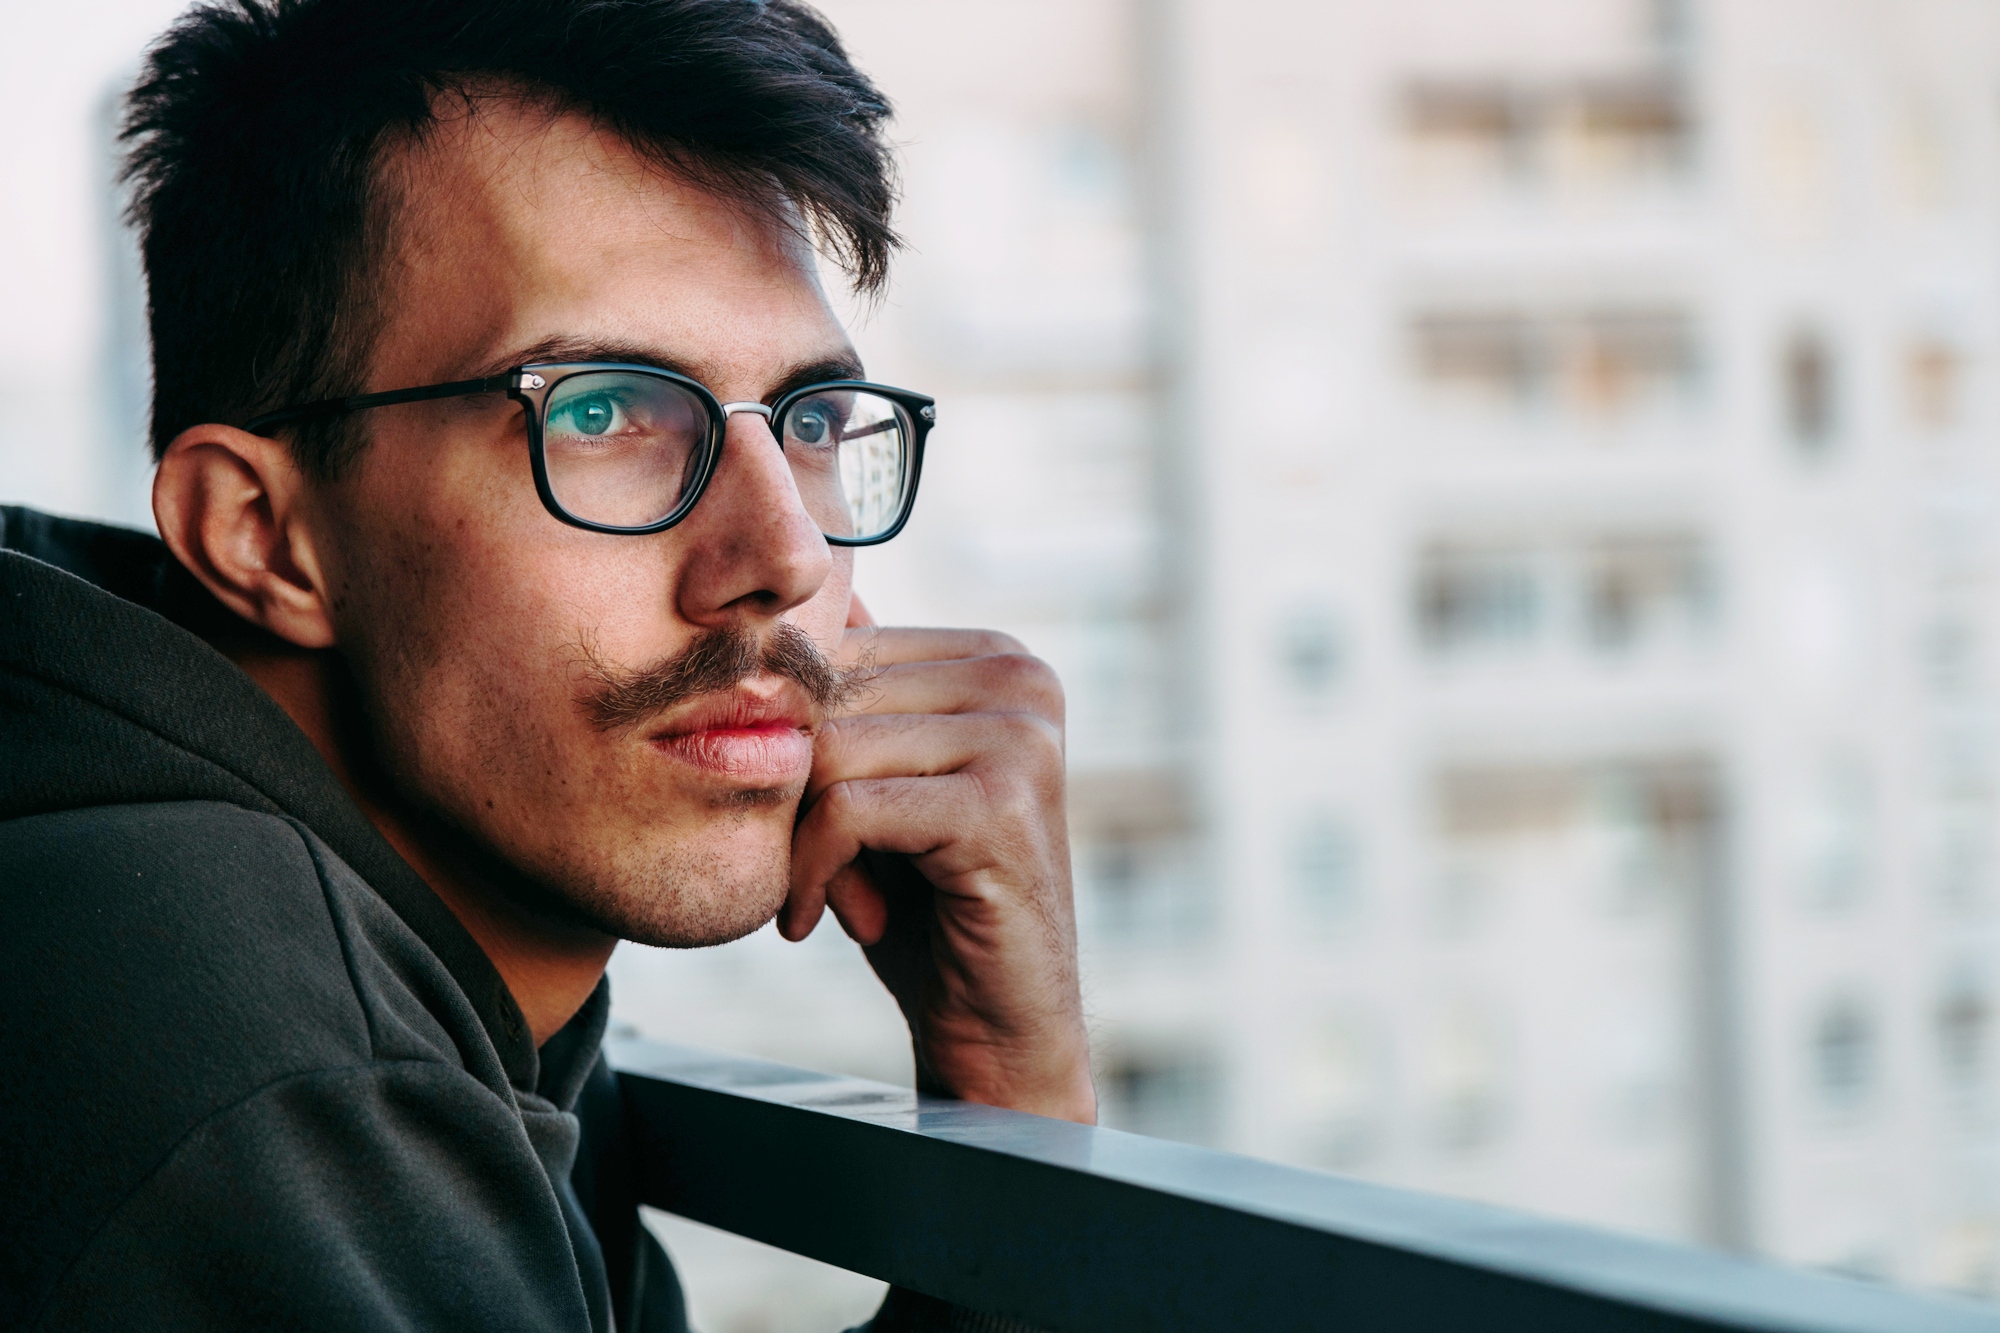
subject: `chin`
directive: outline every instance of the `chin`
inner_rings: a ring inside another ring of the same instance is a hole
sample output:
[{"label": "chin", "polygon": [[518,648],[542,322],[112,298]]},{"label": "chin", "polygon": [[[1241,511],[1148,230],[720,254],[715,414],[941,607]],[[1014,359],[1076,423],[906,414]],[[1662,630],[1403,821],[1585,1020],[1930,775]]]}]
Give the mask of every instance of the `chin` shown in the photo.
[{"label": "chin", "polygon": [[704,948],[745,937],[773,920],[786,898],[789,886],[789,837],[779,845],[763,850],[676,847],[647,859],[651,864],[606,867],[604,872],[558,891],[571,907],[605,933],[640,944],[668,948]]}]

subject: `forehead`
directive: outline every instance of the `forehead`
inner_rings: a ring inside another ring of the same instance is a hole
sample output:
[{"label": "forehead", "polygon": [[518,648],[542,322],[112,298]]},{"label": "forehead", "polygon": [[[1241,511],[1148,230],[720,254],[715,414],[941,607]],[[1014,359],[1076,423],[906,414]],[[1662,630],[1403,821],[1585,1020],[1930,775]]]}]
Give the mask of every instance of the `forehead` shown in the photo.
[{"label": "forehead", "polygon": [[383,169],[391,223],[371,381],[415,384],[485,369],[515,350],[558,338],[656,348],[721,389],[743,386],[764,369],[847,349],[845,335],[826,301],[804,229],[753,212],[659,167],[622,139],[581,116],[553,111],[520,98],[490,98],[447,112],[426,139],[393,152]]}]

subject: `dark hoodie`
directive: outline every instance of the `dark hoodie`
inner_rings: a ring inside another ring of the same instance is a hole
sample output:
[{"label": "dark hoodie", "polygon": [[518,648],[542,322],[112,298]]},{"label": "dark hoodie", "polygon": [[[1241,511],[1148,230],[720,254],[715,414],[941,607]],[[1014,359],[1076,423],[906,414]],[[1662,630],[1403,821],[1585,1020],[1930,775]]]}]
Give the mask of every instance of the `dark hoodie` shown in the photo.
[{"label": "dark hoodie", "polygon": [[[610,1001],[603,983],[575,1019],[538,1051],[501,977],[452,913],[372,826],[281,707],[207,642],[235,623],[152,536],[0,506],[0,1060],[12,1083],[0,1135],[0,1328],[203,1330],[270,1328],[604,1330],[680,1333],[687,1325],[672,1265],[638,1221],[618,1090],[598,1050]],[[999,1329],[1009,1326],[897,1292],[871,1329]]]}]

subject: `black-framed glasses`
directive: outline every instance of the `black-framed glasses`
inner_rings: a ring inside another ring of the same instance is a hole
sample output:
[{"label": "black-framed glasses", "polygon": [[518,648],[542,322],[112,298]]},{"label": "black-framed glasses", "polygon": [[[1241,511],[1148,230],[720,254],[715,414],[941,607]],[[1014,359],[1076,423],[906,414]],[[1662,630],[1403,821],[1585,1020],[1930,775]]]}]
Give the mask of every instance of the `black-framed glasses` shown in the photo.
[{"label": "black-framed glasses", "polygon": [[926,437],[936,417],[933,398],[865,381],[833,381],[793,389],[771,403],[721,403],[704,385],[683,375],[649,366],[612,362],[530,363],[493,377],[327,400],[263,414],[245,426],[250,431],[392,405],[502,392],[525,408],[531,467],[537,491],[550,514],[564,523],[596,532],[637,535],[660,532],[682,521],[698,501],[719,463],[728,416],[745,412],[765,416],[786,458],[804,505],[833,545],[860,546],[885,542],[902,529],[913,507]]}]

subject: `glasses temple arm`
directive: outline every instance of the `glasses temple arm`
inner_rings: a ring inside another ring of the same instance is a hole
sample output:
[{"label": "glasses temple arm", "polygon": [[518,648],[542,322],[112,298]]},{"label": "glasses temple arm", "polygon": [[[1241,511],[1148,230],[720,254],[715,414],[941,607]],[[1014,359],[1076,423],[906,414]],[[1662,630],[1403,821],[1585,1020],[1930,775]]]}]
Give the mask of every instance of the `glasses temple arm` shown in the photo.
[{"label": "glasses temple arm", "polygon": [[517,373],[511,372],[504,375],[394,391],[329,399],[285,409],[254,418],[243,428],[253,434],[276,425],[288,424],[311,418],[340,415],[378,407],[503,391],[516,387]]}]

